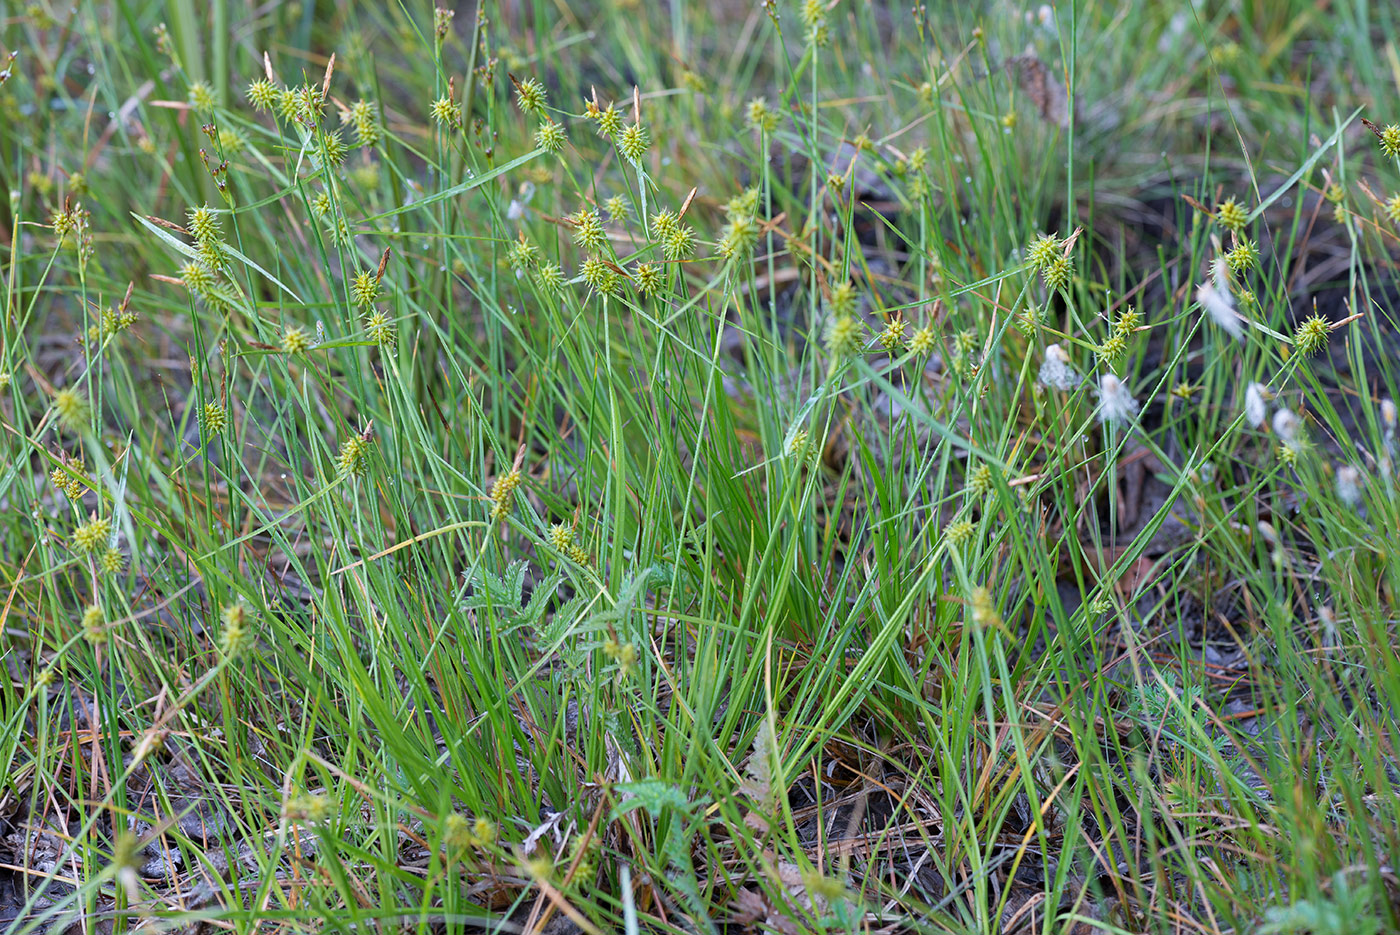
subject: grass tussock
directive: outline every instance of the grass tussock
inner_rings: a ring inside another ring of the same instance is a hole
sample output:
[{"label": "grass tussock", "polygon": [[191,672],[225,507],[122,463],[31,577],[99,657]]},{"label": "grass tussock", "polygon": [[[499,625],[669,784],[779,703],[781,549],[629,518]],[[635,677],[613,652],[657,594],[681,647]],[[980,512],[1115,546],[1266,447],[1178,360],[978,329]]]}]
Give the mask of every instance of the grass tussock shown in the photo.
[{"label": "grass tussock", "polygon": [[643,3],[420,5],[40,3],[0,18],[0,292],[0,918],[6,931],[1161,932],[1379,933],[1400,928],[1397,615],[1400,158],[1395,11],[1380,3],[1103,4]]}]

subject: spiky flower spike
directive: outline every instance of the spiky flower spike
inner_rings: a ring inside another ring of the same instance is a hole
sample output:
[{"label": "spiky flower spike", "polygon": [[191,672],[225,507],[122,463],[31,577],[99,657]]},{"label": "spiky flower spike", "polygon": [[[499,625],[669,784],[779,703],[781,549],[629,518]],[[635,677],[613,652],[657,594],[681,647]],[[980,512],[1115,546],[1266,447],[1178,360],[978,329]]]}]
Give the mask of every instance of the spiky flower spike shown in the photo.
[{"label": "spiky flower spike", "polygon": [[1330,333],[1330,327],[1328,321],[1321,316],[1315,314],[1299,324],[1295,332],[1294,344],[1298,351],[1305,356],[1313,356],[1325,347]]},{"label": "spiky flower spike", "polygon": [[1232,197],[1217,205],[1217,217],[1221,225],[1237,235],[1241,234],[1248,219],[1248,214],[1243,207],[1239,205],[1236,199]]},{"label": "spiky flower spike", "polygon": [[545,90],[539,81],[534,78],[528,78],[517,85],[517,105],[522,112],[528,114],[542,114],[547,98]]},{"label": "spiky flower spike", "polygon": [[627,125],[618,138],[617,144],[619,150],[625,158],[634,163],[638,162],[646,152],[650,145],[649,135],[643,126],[637,123]]},{"label": "spiky flower spike", "polygon": [[535,135],[535,143],[538,148],[554,154],[561,152],[566,145],[567,139],[564,129],[560,124],[546,117],[540,124]]}]

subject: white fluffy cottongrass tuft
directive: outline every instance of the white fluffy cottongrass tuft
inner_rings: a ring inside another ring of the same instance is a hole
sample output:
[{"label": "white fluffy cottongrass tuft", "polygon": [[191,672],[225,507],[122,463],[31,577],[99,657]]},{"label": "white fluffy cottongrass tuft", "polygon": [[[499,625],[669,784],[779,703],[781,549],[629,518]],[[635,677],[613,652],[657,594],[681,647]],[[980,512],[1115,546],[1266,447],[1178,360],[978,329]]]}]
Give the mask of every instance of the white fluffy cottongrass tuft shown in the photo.
[{"label": "white fluffy cottongrass tuft", "polygon": [[1098,418],[1101,423],[1120,424],[1131,421],[1138,414],[1139,404],[1125,384],[1118,378],[1110,374],[1103,374],[1100,380]]},{"label": "white fluffy cottongrass tuft", "polygon": [[1336,491],[1339,498],[1347,505],[1354,508],[1358,506],[1361,500],[1363,479],[1360,469],[1353,465],[1345,465],[1337,469],[1335,480]]},{"label": "white fluffy cottongrass tuft", "polygon": [[1049,388],[1064,391],[1071,391],[1079,384],[1081,377],[1072,367],[1067,353],[1057,344],[1050,344],[1045,351],[1045,358],[1039,371],[1038,382]]},{"label": "white fluffy cottongrass tuft", "polygon": [[1217,324],[1234,338],[1240,340],[1243,336],[1243,321],[1235,310],[1233,297],[1230,292],[1225,260],[1218,257],[1214,262],[1212,268],[1212,283],[1202,285],[1197,289],[1196,296],[1197,301]]},{"label": "white fluffy cottongrass tuft", "polygon": [[1300,440],[1302,423],[1298,415],[1288,408],[1281,408],[1275,412],[1272,422],[1273,431],[1284,444],[1291,446],[1295,445]]},{"label": "white fluffy cottongrass tuft", "polygon": [[1252,428],[1259,428],[1264,422],[1267,416],[1266,403],[1274,397],[1265,385],[1257,382],[1251,382],[1246,389],[1244,405],[1244,412],[1246,420]]}]

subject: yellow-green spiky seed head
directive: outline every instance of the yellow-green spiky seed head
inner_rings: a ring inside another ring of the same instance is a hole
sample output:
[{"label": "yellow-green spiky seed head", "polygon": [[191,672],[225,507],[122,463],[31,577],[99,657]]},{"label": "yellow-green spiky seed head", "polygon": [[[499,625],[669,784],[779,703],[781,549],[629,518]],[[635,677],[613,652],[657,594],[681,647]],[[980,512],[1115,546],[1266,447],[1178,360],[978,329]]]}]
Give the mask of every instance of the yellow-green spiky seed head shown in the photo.
[{"label": "yellow-green spiky seed head", "polygon": [[995,606],[994,600],[988,589],[980,587],[974,590],[970,597],[970,603],[972,614],[972,620],[977,627],[983,630],[1003,628],[1003,621]]},{"label": "yellow-green spiky seed head", "polygon": [[237,657],[250,647],[252,642],[252,632],[247,609],[242,603],[234,603],[223,608],[221,614],[223,626],[220,641],[220,649],[223,655],[230,658]]},{"label": "yellow-green spiky seed head", "polygon": [[278,103],[279,91],[272,82],[263,77],[249,84],[245,93],[247,99],[254,109],[259,112],[269,110]]},{"label": "yellow-green spiky seed head", "polygon": [[1135,332],[1142,323],[1142,315],[1135,307],[1130,305],[1124,308],[1119,314],[1114,324],[1114,334],[1126,338]]},{"label": "yellow-green spiky seed head", "polygon": [[731,221],[737,218],[754,216],[758,210],[760,198],[760,192],[757,186],[748,188],[732,197],[724,204],[723,209],[727,220]]},{"label": "yellow-green spiky seed head", "polygon": [[808,44],[819,47],[826,45],[829,40],[829,29],[827,21],[827,10],[825,0],[804,0],[800,14],[802,22],[805,28],[805,37]]},{"label": "yellow-green spiky seed head", "polygon": [[352,233],[347,220],[343,214],[328,222],[326,226],[326,231],[329,236],[344,249],[349,249],[352,241]]},{"label": "yellow-green spiky seed head", "polygon": [[603,250],[607,242],[606,233],[598,212],[588,209],[583,209],[574,214],[570,219],[574,226],[574,233],[573,237],[575,244],[589,253],[598,253]]},{"label": "yellow-green spiky seed head", "polygon": [[1225,259],[1232,273],[1241,275],[1257,266],[1259,257],[1257,248],[1253,242],[1247,239],[1242,239],[1235,248],[1226,253]]},{"label": "yellow-green spiky seed head", "polygon": [[535,135],[535,144],[537,148],[555,154],[563,150],[567,141],[566,133],[562,125],[546,117],[539,125]]},{"label": "yellow-green spiky seed head", "polygon": [[1248,219],[1248,212],[1232,197],[1217,205],[1217,217],[1220,223],[1225,229],[1238,235],[1242,232]]},{"label": "yellow-green spiky seed head", "polygon": [[1100,359],[1106,363],[1111,363],[1123,356],[1127,349],[1127,341],[1122,335],[1115,333],[1109,337],[1096,349],[1096,353]]},{"label": "yellow-green spiky seed head", "polygon": [[1380,147],[1386,156],[1393,159],[1400,159],[1400,126],[1394,125],[1389,125],[1382,130],[1379,136]]},{"label": "yellow-green spiky seed head", "polygon": [[930,353],[935,345],[935,335],[932,327],[926,326],[914,332],[909,343],[909,349],[913,354],[921,356]]},{"label": "yellow-green spiky seed head", "polygon": [[363,436],[355,435],[343,442],[336,460],[336,468],[339,475],[345,477],[363,477],[367,472],[369,443]]},{"label": "yellow-green spiky seed head", "polygon": [[992,469],[988,464],[982,464],[975,467],[968,476],[966,483],[966,490],[975,497],[982,497],[988,494],[993,490],[994,480]]},{"label": "yellow-green spiky seed head", "polygon": [[527,78],[517,86],[516,104],[524,114],[538,114],[542,112],[546,104],[547,97],[546,92],[542,84],[534,78]]},{"label": "yellow-green spiky seed head", "polygon": [[535,272],[535,281],[544,292],[551,293],[556,293],[560,291],[566,279],[563,269],[557,264],[544,264]]},{"label": "yellow-green spiky seed head", "polygon": [[335,167],[342,165],[348,153],[348,149],[343,141],[339,130],[326,131],[321,134],[322,146],[322,152],[318,154],[318,159],[328,166]]},{"label": "yellow-green spiky seed head", "polygon": [[352,299],[358,307],[368,307],[377,300],[379,292],[379,281],[375,273],[368,270],[361,270],[356,272],[352,279],[350,290]]},{"label": "yellow-green spiky seed head", "polygon": [[373,190],[378,188],[380,176],[379,164],[372,161],[359,161],[349,171],[348,178],[352,185],[361,190]]},{"label": "yellow-green spiky seed head", "polygon": [[794,432],[787,446],[787,454],[792,457],[800,457],[806,452],[810,438],[808,430],[799,430]]},{"label": "yellow-green spiky seed head", "polygon": [[212,112],[216,106],[217,102],[215,94],[207,82],[198,81],[189,85],[187,100],[191,107],[200,113],[206,115]]},{"label": "yellow-green spiky seed head", "polygon": [[319,192],[313,198],[311,204],[311,208],[314,214],[318,217],[323,218],[329,215],[332,207],[332,203],[328,192]]},{"label": "yellow-green spiky seed head", "polygon": [[839,317],[853,316],[856,311],[857,296],[854,284],[850,280],[845,280],[832,288],[830,302],[832,313]]},{"label": "yellow-green spiky seed head", "polygon": [[1400,192],[1389,198],[1385,203],[1385,210],[1386,216],[1391,223],[1396,225],[1400,225]]},{"label": "yellow-green spiky seed head", "polygon": [[661,267],[654,263],[642,263],[637,266],[634,276],[638,291],[645,296],[651,296],[659,292],[664,284],[664,278]]},{"label": "yellow-green spiky seed head", "polygon": [[518,470],[512,469],[506,473],[498,476],[493,483],[490,494],[490,499],[492,504],[491,519],[496,520],[505,518],[510,512],[513,500],[513,493],[520,485],[522,478]]},{"label": "yellow-green spiky seed head", "polygon": [[851,140],[851,144],[858,152],[865,153],[869,153],[874,151],[874,144],[867,133],[863,132],[858,134]]},{"label": "yellow-green spiky seed head", "polygon": [[462,109],[460,104],[447,97],[439,97],[432,102],[429,112],[431,119],[436,123],[443,126],[454,127],[461,125]]},{"label": "yellow-green spiky seed head", "polygon": [[760,231],[757,223],[751,216],[740,216],[733,219],[723,228],[717,251],[722,258],[729,260],[742,259],[751,254],[759,239]]},{"label": "yellow-green spiky seed head", "polygon": [[555,523],[549,528],[547,538],[552,547],[561,552],[566,552],[574,543],[574,531],[571,525],[560,523]]},{"label": "yellow-green spiky seed head", "polygon": [[1042,276],[1046,286],[1053,291],[1067,287],[1071,279],[1073,272],[1072,262],[1069,257],[1058,253],[1042,270]]},{"label": "yellow-green spiky seed head", "polygon": [[975,525],[966,519],[949,522],[943,532],[944,539],[952,549],[960,546],[971,538],[975,532]]},{"label": "yellow-green spiky seed head", "polygon": [[843,357],[857,352],[861,347],[863,330],[859,321],[852,315],[840,315],[832,318],[826,330],[826,349],[832,357]]},{"label": "yellow-green spiky seed head", "polygon": [[966,329],[957,333],[954,337],[954,350],[959,357],[966,357],[978,348],[980,340],[975,329]]},{"label": "yellow-green spiky seed head", "polygon": [[279,119],[285,123],[291,123],[297,119],[299,105],[296,93],[290,88],[284,87],[277,90],[276,105]]},{"label": "yellow-green spiky seed head", "polygon": [[599,294],[608,295],[614,294],[617,290],[619,285],[619,277],[610,264],[598,257],[588,257],[580,267],[580,273],[587,284]]},{"label": "yellow-green spiky seed head", "polygon": [[606,110],[598,111],[595,118],[599,133],[608,138],[612,138],[618,135],[623,129],[623,119],[614,104],[609,104]]},{"label": "yellow-green spiky seed head", "polygon": [[1028,246],[1026,254],[1027,260],[1034,269],[1043,271],[1058,257],[1062,255],[1060,242],[1057,236],[1052,233],[1040,236]]},{"label": "yellow-green spiky seed head", "polygon": [[81,625],[84,636],[90,643],[97,643],[105,639],[105,617],[100,607],[96,605],[90,605],[85,608],[82,618]]},{"label": "yellow-green spiky seed head", "polygon": [[201,423],[208,434],[217,435],[223,432],[227,425],[228,414],[226,407],[211,401],[203,406],[201,417]]},{"label": "yellow-green spiky seed head", "polygon": [[1024,308],[1015,316],[1014,323],[1021,332],[1028,337],[1034,337],[1041,325],[1042,313],[1038,306],[1030,305]]},{"label": "yellow-green spiky seed head", "polygon": [[222,153],[229,156],[239,154],[247,148],[248,141],[246,136],[240,130],[228,128],[220,128],[217,137],[217,144]]},{"label": "yellow-green spiky seed head", "polygon": [[396,336],[391,320],[385,312],[376,310],[366,317],[366,334],[373,342],[381,346],[390,346],[395,342]]},{"label": "yellow-green spiky seed head", "polygon": [[113,547],[108,547],[98,561],[99,570],[105,575],[111,576],[122,572],[125,565],[125,559],[119,550]]},{"label": "yellow-green spiky seed head", "polygon": [[906,322],[901,319],[896,319],[888,322],[885,328],[878,337],[881,346],[886,350],[894,350],[903,344],[906,327]]},{"label": "yellow-green spiky seed head", "polygon": [[664,258],[669,262],[681,262],[693,256],[695,251],[695,230],[687,225],[676,223],[666,234],[662,242],[662,250]]},{"label": "yellow-green spiky seed head", "polygon": [[652,235],[655,240],[664,240],[667,235],[678,226],[679,222],[676,213],[669,209],[662,209],[652,215],[650,221]]},{"label": "yellow-green spiky seed head", "polygon": [[765,98],[759,97],[749,101],[746,110],[746,123],[750,128],[769,135],[777,129],[779,122],[779,114],[771,108]]},{"label": "yellow-green spiky seed head", "polygon": [[197,251],[198,261],[210,271],[222,271],[228,266],[228,252],[225,244],[220,239],[205,239],[198,242]]},{"label": "yellow-green spiky seed head", "polygon": [[310,337],[302,327],[290,327],[284,331],[280,343],[281,350],[288,354],[303,354],[311,348],[312,342]]},{"label": "yellow-green spiky seed head", "polygon": [[221,239],[221,231],[218,218],[207,203],[188,212],[189,230],[198,242],[217,241]]},{"label": "yellow-green spiky seed head", "polygon": [[53,408],[59,422],[66,428],[72,431],[77,431],[85,427],[88,421],[90,413],[87,401],[84,395],[78,390],[66,387],[55,394],[53,402]]},{"label": "yellow-green spiky seed head", "polygon": [[650,144],[649,136],[644,127],[637,123],[627,125],[618,138],[617,145],[620,153],[631,162],[638,162],[646,152]]},{"label": "yellow-green spiky seed head", "polygon": [[366,146],[376,144],[380,138],[376,108],[371,102],[361,99],[352,104],[342,115],[342,122],[353,126],[355,130],[357,141],[360,145]]},{"label": "yellow-green spiky seed head", "polygon": [[1313,356],[1326,346],[1330,332],[1330,327],[1328,321],[1320,315],[1313,315],[1298,325],[1294,337],[1294,345],[1298,352],[1306,356]]},{"label": "yellow-green spiky seed head", "polygon": [[630,207],[625,195],[615,195],[608,198],[604,203],[604,207],[608,214],[610,219],[616,222],[626,220],[630,215]]},{"label": "yellow-green spiky seed head", "polygon": [[181,279],[187,288],[194,294],[201,297],[207,296],[216,284],[216,276],[209,266],[200,261],[193,261],[186,264],[179,270]]},{"label": "yellow-green spiky seed head", "polygon": [[96,518],[76,528],[72,536],[72,543],[74,550],[83,553],[91,553],[106,547],[111,527],[110,520],[103,518]]},{"label": "yellow-green spiky seed head", "polygon": [[329,796],[322,794],[308,794],[296,795],[288,800],[284,807],[287,818],[317,824],[324,823],[334,815],[334,805]]},{"label": "yellow-green spiky seed head", "polygon": [[471,827],[467,819],[463,816],[454,812],[445,817],[443,824],[443,842],[447,850],[451,852],[465,851],[471,847],[472,843]]},{"label": "yellow-green spiky seed head", "polygon": [[540,259],[541,251],[539,247],[526,239],[523,230],[516,240],[512,242],[507,251],[507,260],[512,269],[518,271],[526,271],[535,267]]},{"label": "yellow-green spiky seed head", "polygon": [[322,112],[324,104],[320,88],[308,84],[300,86],[293,92],[295,119],[308,127],[318,122]]},{"label": "yellow-green spiky seed head", "polygon": [[61,240],[74,231],[77,225],[76,213],[71,210],[63,210],[54,213],[51,217],[50,223],[55,233]]}]

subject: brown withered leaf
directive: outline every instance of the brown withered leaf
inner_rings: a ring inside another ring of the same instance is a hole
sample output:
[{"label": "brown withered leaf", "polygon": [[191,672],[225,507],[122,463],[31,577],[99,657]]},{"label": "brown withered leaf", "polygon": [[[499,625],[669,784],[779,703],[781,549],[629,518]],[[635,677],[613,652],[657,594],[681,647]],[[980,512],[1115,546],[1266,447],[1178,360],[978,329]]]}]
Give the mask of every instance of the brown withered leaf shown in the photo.
[{"label": "brown withered leaf", "polygon": [[1020,89],[1033,103],[1042,119],[1063,129],[1068,129],[1070,116],[1068,95],[1064,85],[1049,67],[1029,48],[1021,55],[1007,59],[1003,68],[1015,75]]}]

